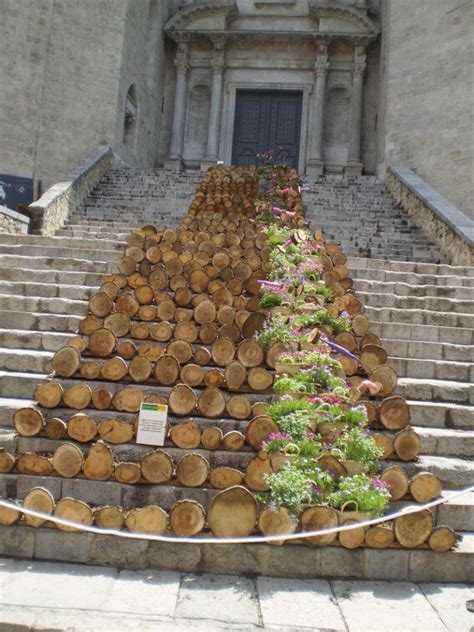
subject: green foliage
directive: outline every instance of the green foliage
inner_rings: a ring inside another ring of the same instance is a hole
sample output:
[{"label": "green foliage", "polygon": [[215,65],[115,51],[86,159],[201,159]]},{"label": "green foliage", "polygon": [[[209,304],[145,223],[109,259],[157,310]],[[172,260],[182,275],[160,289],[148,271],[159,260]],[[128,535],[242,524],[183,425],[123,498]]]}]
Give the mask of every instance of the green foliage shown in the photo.
[{"label": "green foliage", "polygon": [[285,393],[303,393],[316,394],[321,391],[328,391],[337,388],[345,388],[345,381],[333,375],[327,366],[320,367],[315,366],[309,369],[303,369],[291,377],[283,377],[277,380],[274,384],[274,390],[277,394],[281,395]]},{"label": "green foliage", "polygon": [[350,324],[347,318],[340,316],[336,317],[330,315],[326,309],[321,309],[312,314],[306,314],[298,315],[295,320],[295,325],[307,328],[325,325],[332,327],[334,333],[339,333],[343,331],[348,331],[350,328]]},{"label": "green foliage", "polygon": [[266,481],[270,489],[272,501],[276,508],[285,507],[293,517],[297,517],[299,513],[301,504],[309,500],[308,486],[306,480],[307,478],[304,473],[294,468],[286,467],[277,472],[266,477]]},{"label": "green foliage", "polygon": [[260,304],[262,308],[267,308],[276,307],[281,305],[283,301],[282,297],[278,295],[270,293],[266,293],[260,300]]},{"label": "green foliage", "polygon": [[280,418],[295,412],[298,411],[306,411],[312,414],[316,410],[316,406],[304,399],[289,399],[283,398],[273,402],[267,407],[266,414],[271,417],[276,423]]},{"label": "green foliage", "polygon": [[310,423],[311,415],[308,411],[299,410],[279,418],[277,422],[280,430],[291,435],[294,441],[300,441],[304,439]]},{"label": "green foliage", "polygon": [[336,441],[335,446],[341,449],[345,456],[345,460],[352,460],[371,465],[375,463],[382,455],[382,450],[378,448],[373,438],[367,432],[356,426],[347,431]]},{"label": "green foliage", "polygon": [[282,320],[275,316],[256,337],[257,341],[264,350],[267,350],[271,343],[276,341],[289,343],[292,339],[290,324],[284,324]]},{"label": "green foliage", "polygon": [[365,475],[356,475],[344,478],[339,480],[339,489],[328,496],[328,503],[335,508],[340,509],[345,502],[350,501],[356,501],[359,511],[373,513],[376,515],[382,515],[390,500],[390,495],[386,485],[377,478],[373,480]]}]

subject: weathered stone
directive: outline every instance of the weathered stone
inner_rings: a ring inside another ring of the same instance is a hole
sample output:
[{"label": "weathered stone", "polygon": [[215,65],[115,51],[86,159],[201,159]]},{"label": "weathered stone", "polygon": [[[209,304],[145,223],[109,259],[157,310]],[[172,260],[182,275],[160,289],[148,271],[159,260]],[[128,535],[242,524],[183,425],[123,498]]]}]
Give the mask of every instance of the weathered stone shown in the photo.
[{"label": "weathered stone", "polygon": [[16,557],[25,557],[32,558],[34,554],[35,542],[35,529],[29,527],[17,526],[14,527],[0,526],[0,555]]}]

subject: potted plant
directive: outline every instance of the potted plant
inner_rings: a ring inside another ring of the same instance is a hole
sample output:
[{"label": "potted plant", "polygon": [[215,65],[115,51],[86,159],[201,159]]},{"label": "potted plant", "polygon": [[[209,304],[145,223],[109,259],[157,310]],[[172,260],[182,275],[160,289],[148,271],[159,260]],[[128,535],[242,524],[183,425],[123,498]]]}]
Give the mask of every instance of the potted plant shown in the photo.
[{"label": "potted plant", "polygon": [[342,434],[335,443],[335,447],[339,448],[343,454],[342,462],[349,475],[366,473],[376,462],[382,455],[382,450],[376,444],[374,440],[368,433],[358,426],[354,426]]},{"label": "potted plant", "polygon": [[361,474],[340,478],[338,490],[328,495],[328,504],[341,512],[341,518],[344,520],[349,519],[361,521],[369,519],[383,514],[390,500],[389,486],[378,478],[371,479],[368,475]]}]

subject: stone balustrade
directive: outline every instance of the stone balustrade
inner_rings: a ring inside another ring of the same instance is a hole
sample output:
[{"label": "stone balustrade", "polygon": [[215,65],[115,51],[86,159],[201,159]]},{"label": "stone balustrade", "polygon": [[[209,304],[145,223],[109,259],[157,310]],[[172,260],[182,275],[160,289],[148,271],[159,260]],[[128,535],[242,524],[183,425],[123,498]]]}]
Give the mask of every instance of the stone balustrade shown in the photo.
[{"label": "stone balustrade", "polygon": [[29,218],[19,213],[4,206],[0,206],[0,233],[17,234],[28,234]]},{"label": "stone balustrade", "polygon": [[408,168],[396,167],[389,167],[386,172],[385,181],[386,188],[412,219],[417,226],[437,245],[443,255],[454,265],[474,265],[474,221],[468,217],[439,194],[420,177]]},{"label": "stone balustrade", "polygon": [[80,207],[93,188],[118,159],[109,148],[102,148],[91,156],[66,178],[51,187],[36,201],[29,206],[32,217],[32,234],[54,235],[58,229],[62,227],[70,214],[76,209]]}]

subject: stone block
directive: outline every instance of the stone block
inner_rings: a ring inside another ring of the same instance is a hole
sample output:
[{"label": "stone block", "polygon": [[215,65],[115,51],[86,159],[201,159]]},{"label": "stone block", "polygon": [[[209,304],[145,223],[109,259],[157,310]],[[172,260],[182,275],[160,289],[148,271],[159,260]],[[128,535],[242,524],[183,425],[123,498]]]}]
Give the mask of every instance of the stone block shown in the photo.
[{"label": "stone block", "polygon": [[408,580],[418,582],[418,581],[435,582],[471,582],[474,575],[474,556],[471,551],[462,552],[458,550],[446,553],[436,553],[428,549],[410,551]]},{"label": "stone block", "polygon": [[122,495],[122,487],[120,483],[109,481],[96,481],[81,479],[68,479],[63,481],[62,492],[63,496],[70,496],[78,500],[97,505],[121,505]]},{"label": "stone block", "polygon": [[87,544],[87,559],[88,563],[92,563],[110,565],[120,568],[142,569],[147,567],[147,562],[146,555],[150,541],[144,540],[129,539],[105,535],[91,534]]},{"label": "stone block", "polygon": [[325,577],[347,577],[366,578],[367,549],[361,549],[349,550],[342,547],[328,546],[321,548],[321,575]]},{"label": "stone block", "polygon": [[209,544],[205,544],[201,546],[201,552],[202,558],[200,568],[203,572],[214,573],[230,573],[238,575],[243,574],[258,574],[260,570],[256,547],[261,545],[235,545],[229,544],[223,545]]},{"label": "stone block", "polygon": [[202,560],[202,545],[194,544],[180,544],[165,542],[149,541],[146,555],[146,560],[147,566],[164,570],[172,570],[184,572],[191,572],[197,570],[201,570]]},{"label": "stone block", "polygon": [[34,553],[35,543],[35,529],[29,527],[13,525],[14,526],[0,526],[0,554],[5,556],[22,557],[27,557],[32,558]]},{"label": "stone block", "polygon": [[366,578],[370,580],[374,579],[402,581],[406,581],[408,577],[408,570],[409,556],[410,552],[407,550],[394,548],[381,550],[377,549],[367,549],[367,557]]},{"label": "stone block", "polygon": [[260,573],[267,576],[278,577],[313,578],[320,576],[321,558],[321,550],[317,548],[311,548],[304,546],[287,544],[283,546],[273,546],[269,544],[264,544],[254,548],[253,552],[259,564]]},{"label": "stone block", "polygon": [[36,530],[34,557],[37,559],[76,562],[84,563],[88,561],[88,540],[92,534],[81,532],[67,532],[52,528],[40,528]]},{"label": "stone block", "polygon": [[17,497],[22,500],[28,492],[35,487],[42,487],[48,490],[53,496],[55,500],[61,499],[62,493],[61,491],[63,480],[59,478],[51,477],[44,477],[23,475],[18,477],[17,488]]}]

